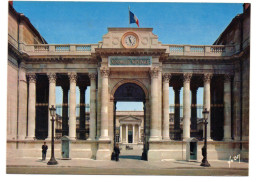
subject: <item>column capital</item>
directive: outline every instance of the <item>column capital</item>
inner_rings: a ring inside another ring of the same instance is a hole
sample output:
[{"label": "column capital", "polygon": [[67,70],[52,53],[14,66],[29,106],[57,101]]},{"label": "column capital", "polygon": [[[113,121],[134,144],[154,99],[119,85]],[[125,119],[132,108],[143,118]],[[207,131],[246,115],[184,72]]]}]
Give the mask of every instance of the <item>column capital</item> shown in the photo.
[{"label": "column capital", "polygon": [[70,82],[75,82],[76,84],[77,78],[77,73],[73,72],[69,72],[68,75]]},{"label": "column capital", "polygon": [[152,67],[149,72],[152,79],[153,78],[158,78],[159,71],[159,67]]},{"label": "column capital", "polygon": [[94,80],[95,82],[97,74],[98,73],[90,73],[88,74],[90,79],[90,80]]},{"label": "column capital", "polygon": [[169,73],[163,73],[163,82],[169,82],[171,78],[171,74]]},{"label": "column capital", "polygon": [[36,83],[36,74],[34,73],[31,73],[27,74],[27,77],[29,81],[29,83]]},{"label": "column capital", "polygon": [[184,82],[190,82],[192,75],[192,73],[185,73],[183,74]]},{"label": "column capital", "polygon": [[110,73],[110,72],[109,68],[105,67],[101,67],[100,70],[101,76],[104,77],[109,77]]},{"label": "column capital", "polygon": [[204,82],[207,82],[205,83],[210,82],[211,78],[212,78],[213,74],[209,73],[205,73],[204,76],[203,80],[204,78]]},{"label": "column capital", "polygon": [[56,83],[56,73],[47,73],[48,79],[49,79],[49,83]]},{"label": "column capital", "polygon": [[230,82],[231,80],[231,75],[229,74],[225,74],[224,77],[224,81],[226,82]]}]

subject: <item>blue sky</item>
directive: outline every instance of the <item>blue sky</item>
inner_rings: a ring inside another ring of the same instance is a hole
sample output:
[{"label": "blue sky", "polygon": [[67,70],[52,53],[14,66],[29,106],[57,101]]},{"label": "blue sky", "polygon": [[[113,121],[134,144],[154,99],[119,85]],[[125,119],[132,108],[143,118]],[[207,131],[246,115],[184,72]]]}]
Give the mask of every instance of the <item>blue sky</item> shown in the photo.
[{"label": "blue sky", "polygon": [[[107,27],[137,27],[133,24],[129,25],[129,20],[128,7],[130,6],[131,11],[138,17],[141,28],[148,27],[154,28],[153,33],[158,35],[160,41],[164,44],[181,44],[208,45],[212,44],[236,15],[242,13],[243,9],[242,3],[169,3],[129,2],[55,2],[32,2],[14,1],[14,8],[19,12],[25,14],[45,39],[50,43],[62,44],[73,43],[97,43],[102,40],[102,36],[107,32]],[[129,106],[131,105],[130,109],[137,110],[142,109],[142,104],[122,104],[116,107],[121,110],[129,110]],[[198,94],[198,104],[203,104],[203,89],[199,89]],[[61,90],[57,86],[57,103],[61,103],[62,94]],[[174,103],[174,97],[172,89],[170,89],[170,104]],[[89,87],[86,92],[86,100],[89,101]],[[79,95],[77,98],[79,103]],[[182,99],[182,91],[181,96]]]}]

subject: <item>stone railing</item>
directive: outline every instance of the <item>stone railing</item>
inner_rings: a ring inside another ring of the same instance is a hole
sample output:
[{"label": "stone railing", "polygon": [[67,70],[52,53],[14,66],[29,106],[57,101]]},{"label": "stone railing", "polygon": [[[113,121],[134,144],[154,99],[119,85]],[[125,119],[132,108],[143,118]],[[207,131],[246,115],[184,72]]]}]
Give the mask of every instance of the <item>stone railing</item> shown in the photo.
[{"label": "stone railing", "polygon": [[26,45],[24,44],[20,47],[22,47],[22,51],[25,52],[30,55],[89,55],[94,52],[95,52],[95,48],[98,48],[98,44],[34,44]]},{"label": "stone railing", "polygon": [[169,54],[172,56],[212,56],[229,56],[234,54],[235,53],[235,49],[234,46],[215,45],[209,45],[205,46],[197,45],[163,45],[169,47]]},{"label": "stone railing", "polygon": [[[21,43],[20,44],[20,51],[27,53],[29,55],[41,56],[44,55],[90,55],[95,52],[95,48],[99,48],[103,44],[46,44],[32,44],[28,45]],[[167,53],[171,56],[211,56],[215,57],[220,56],[230,56],[236,53],[236,48],[235,46],[219,45],[179,45],[167,44],[163,44],[161,48],[165,48]],[[9,37],[9,42],[15,44],[15,42],[10,38]]]}]

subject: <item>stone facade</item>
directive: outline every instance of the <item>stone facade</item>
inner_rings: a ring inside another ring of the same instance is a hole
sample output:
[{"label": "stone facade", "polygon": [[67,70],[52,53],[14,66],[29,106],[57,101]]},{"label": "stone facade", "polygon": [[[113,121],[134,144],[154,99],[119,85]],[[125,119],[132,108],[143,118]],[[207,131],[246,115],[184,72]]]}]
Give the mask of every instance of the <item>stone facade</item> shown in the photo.
[{"label": "stone facade", "polygon": [[[103,40],[96,44],[74,44],[64,45],[48,44],[25,16],[18,13],[10,5],[9,10],[8,63],[7,134],[7,153],[14,153],[18,156],[40,156],[40,145],[45,141],[50,142],[50,121],[48,108],[55,103],[55,92],[56,86],[61,86],[63,90],[63,113],[61,134],[69,136],[71,142],[71,158],[90,158],[100,160],[110,160],[117,132],[117,126],[122,134],[121,143],[128,142],[127,130],[132,132],[132,142],[143,144],[143,158],[152,161],[167,159],[183,160],[187,150],[182,146],[193,136],[197,136],[197,127],[196,104],[196,90],[200,87],[204,88],[203,107],[210,111],[208,130],[208,159],[228,159],[230,155],[241,154],[243,160],[248,160],[249,120],[249,78],[250,62],[249,58],[250,36],[250,6],[244,9],[244,13],[234,18],[230,24],[213,45],[172,45],[164,44],[158,41],[158,36],[152,33],[153,28],[108,28],[108,33],[103,36]],[[115,117],[116,113],[115,103],[120,101],[136,101],[143,102],[144,106],[142,117],[127,115],[121,117]],[[89,138],[86,137],[85,108],[84,94],[87,86],[90,86]],[[175,94],[174,124],[170,124],[169,105],[169,87],[173,87]],[[137,48],[127,48],[122,42],[126,34],[131,32],[139,42]],[[80,87],[80,114],[77,128],[76,105],[76,86]],[[183,99],[183,117],[181,123],[180,110],[180,98]],[[59,156],[61,141],[57,138],[55,148]],[[200,154],[203,141],[198,141],[198,154]],[[181,98],[179,93],[182,86],[184,91],[183,98]],[[174,137],[170,139],[171,130]],[[199,161],[201,156],[197,156]],[[174,127],[173,131],[170,126]]]}]

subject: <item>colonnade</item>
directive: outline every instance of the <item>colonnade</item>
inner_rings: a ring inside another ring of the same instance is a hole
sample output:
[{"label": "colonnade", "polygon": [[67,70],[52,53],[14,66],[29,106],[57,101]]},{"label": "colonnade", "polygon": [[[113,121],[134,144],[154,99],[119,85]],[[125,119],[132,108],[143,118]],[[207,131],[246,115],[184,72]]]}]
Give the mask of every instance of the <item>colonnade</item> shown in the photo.
[{"label": "colonnade", "polygon": [[132,132],[132,143],[135,144],[141,142],[141,125],[139,124],[128,124],[124,123],[126,124],[120,124],[120,143],[130,143],[128,142],[128,138],[129,130],[133,131]]},{"label": "colonnade", "polygon": [[[63,131],[63,135],[68,134],[71,140],[76,140],[76,91],[77,73],[71,71],[68,75],[70,83],[68,88],[67,86],[62,87],[63,91],[63,103],[65,103],[62,109],[62,113],[64,121],[62,124]],[[28,134],[27,139],[35,139],[36,111],[36,74],[31,73],[27,75],[29,83],[29,88],[28,93],[29,91],[28,108]],[[90,101],[90,133],[89,140],[95,140],[96,124],[96,73],[88,73],[91,81],[90,90],[90,96],[91,94]],[[56,106],[56,97],[55,99],[56,92],[55,87],[56,89],[56,73],[48,73],[49,87],[49,104],[48,109],[52,105]],[[86,86],[84,87],[80,87],[80,99],[81,105],[80,112],[81,118],[79,119],[84,121],[84,122],[80,122],[81,128],[85,127],[85,94]],[[51,139],[51,127],[50,114],[48,110],[48,135],[47,139]],[[69,104],[68,102],[68,91],[70,92],[69,97]],[[68,123],[65,122],[68,117],[69,119]],[[65,131],[69,129],[68,133]],[[69,118],[68,115],[68,111],[69,110]],[[68,104],[69,108],[68,110]],[[79,134],[82,135],[82,133]]]},{"label": "colonnade", "polygon": [[[171,73],[162,73],[162,83],[161,87],[162,91],[162,123],[160,123],[159,114],[160,110],[158,109],[160,84],[159,80],[159,67],[152,67],[150,70],[151,86],[150,95],[150,116],[150,134],[149,139],[150,141],[169,140],[169,84],[171,77]],[[191,135],[191,131],[196,130],[196,111],[193,110],[191,106],[196,104],[196,96],[197,88],[191,88],[190,82],[191,84],[192,73],[183,73],[183,128],[182,139],[187,140]],[[64,130],[68,129],[68,135],[72,140],[76,139],[76,90],[77,74],[73,72],[68,73],[69,81],[69,87],[62,87],[63,91],[63,102],[69,104],[69,118],[68,125],[65,121],[62,126]],[[108,117],[108,100],[109,95],[108,88],[109,69],[105,67],[100,67],[101,81],[101,118],[100,135],[99,140],[109,140],[108,128],[109,124]],[[35,137],[36,95],[36,75],[31,73],[27,75],[29,83],[28,116],[28,132],[27,139],[32,139]],[[224,88],[224,140],[231,140],[231,80],[230,75],[225,75]],[[96,136],[96,73],[91,73],[89,76],[91,82],[90,87],[90,127],[89,140],[95,140]],[[180,104],[180,87],[173,87],[175,94],[175,101],[174,130],[175,132],[174,139],[181,139],[180,126],[180,108],[178,107]],[[210,100],[210,85],[212,74],[205,73],[203,79],[204,85],[203,102],[204,108],[210,111]],[[49,106],[54,105],[56,100],[55,96],[56,78],[56,73],[48,73],[49,87]],[[85,91],[86,87],[80,87],[80,97],[81,103],[85,103]],[[49,125],[48,130],[48,135],[47,139],[50,139],[51,126],[50,121],[50,115],[49,113],[48,118]],[[80,112],[82,116],[80,120],[85,121],[85,109],[80,108]],[[208,126],[208,139],[211,140],[210,129],[210,117],[209,115]],[[67,118],[68,108],[64,107],[63,110],[64,117]],[[122,141],[122,126],[120,126],[120,141]],[[190,92],[192,92],[192,102],[190,102]],[[84,122],[81,122],[81,127],[85,127]],[[68,91],[70,91],[68,103]],[[128,125],[126,125],[125,130],[127,131]],[[136,129],[133,126],[133,131]]]}]

